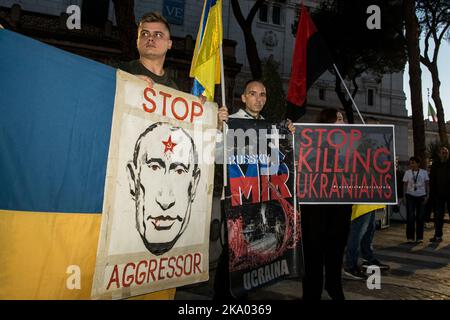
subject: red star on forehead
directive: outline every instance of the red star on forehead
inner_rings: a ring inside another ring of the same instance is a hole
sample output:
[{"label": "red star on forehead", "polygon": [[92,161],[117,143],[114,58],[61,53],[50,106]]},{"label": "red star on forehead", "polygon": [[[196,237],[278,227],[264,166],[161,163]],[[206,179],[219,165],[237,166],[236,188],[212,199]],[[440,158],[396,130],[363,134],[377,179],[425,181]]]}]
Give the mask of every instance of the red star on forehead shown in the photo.
[{"label": "red star on forehead", "polygon": [[173,143],[171,139],[171,137],[170,135],[167,141],[162,141],[162,142],[165,146],[164,154],[165,153],[169,151],[173,153],[173,148],[178,144]]}]

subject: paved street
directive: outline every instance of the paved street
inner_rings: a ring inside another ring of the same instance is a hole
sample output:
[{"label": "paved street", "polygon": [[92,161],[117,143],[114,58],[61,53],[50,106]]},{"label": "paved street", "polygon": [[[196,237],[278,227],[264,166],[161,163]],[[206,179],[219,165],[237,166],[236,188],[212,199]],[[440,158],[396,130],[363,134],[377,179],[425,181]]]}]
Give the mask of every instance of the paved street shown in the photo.
[{"label": "paved street", "polygon": [[[376,231],[374,243],[374,251],[377,258],[384,263],[389,264],[391,268],[388,272],[382,273],[381,282],[381,289],[368,290],[365,281],[343,280],[344,289],[347,299],[355,300],[450,300],[450,224],[446,223],[444,227],[444,241],[438,244],[433,244],[427,241],[433,236],[434,231],[432,227],[425,228],[424,243],[416,245],[406,243],[405,229],[407,225],[403,223],[392,221],[390,227]],[[272,300],[301,299],[301,280],[285,280],[259,290],[249,295],[249,300]],[[214,276],[214,270],[211,270],[210,281],[197,285],[177,289],[176,299],[197,300],[210,300],[213,292],[212,287]],[[322,299],[329,299],[325,291]]]}]

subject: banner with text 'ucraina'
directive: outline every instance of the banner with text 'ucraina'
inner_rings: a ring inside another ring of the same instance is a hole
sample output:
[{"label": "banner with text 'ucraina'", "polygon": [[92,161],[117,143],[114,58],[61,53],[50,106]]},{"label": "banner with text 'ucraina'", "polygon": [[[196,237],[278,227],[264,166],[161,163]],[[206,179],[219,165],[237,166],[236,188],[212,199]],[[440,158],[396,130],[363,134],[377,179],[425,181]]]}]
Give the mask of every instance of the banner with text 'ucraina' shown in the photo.
[{"label": "banner with text 'ucraina'", "polygon": [[151,88],[137,78],[119,70],[117,74],[116,94],[106,178],[102,221],[92,293],[94,299],[119,299],[208,280],[209,256],[209,230],[212,199],[217,107],[214,103],[201,104],[197,97],[156,84]]},{"label": "banner with text 'ucraina'", "polygon": [[262,120],[238,119],[229,119],[227,135],[227,171],[228,185],[226,189],[225,209],[228,234],[230,283],[231,292],[235,298],[239,298],[257,289],[287,278],[301,277],[303,273],[303,262],[302,241],[300,225],[300,215],[296,207],[295,194],[295,181],[293,135],[285,129]]}]

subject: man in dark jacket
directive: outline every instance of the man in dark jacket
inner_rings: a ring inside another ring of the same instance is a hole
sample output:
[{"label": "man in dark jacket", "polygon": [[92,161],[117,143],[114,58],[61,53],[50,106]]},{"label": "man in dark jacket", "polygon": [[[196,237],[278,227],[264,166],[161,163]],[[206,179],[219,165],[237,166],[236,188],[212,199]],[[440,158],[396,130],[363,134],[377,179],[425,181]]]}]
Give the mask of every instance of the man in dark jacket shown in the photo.
[{"label": "man in dark jacket", "polygon": [[137,75],[148,82],[151,87],[153,83],[161,84],[178,90],[178,88],[174,80],[170,78],[168,73],[164,68],[164,64],[167,51],[171,49],[172,45],[172,41],[170,38],[170,27],[166,19],[158,13],[154,12],[144,14],[140,21],[138,27],[137,47],[139,52],[140,58],[129,62],[120,63],[119,68],[130,73]]},{"label": "man in dark jacket", "polygon": [[432,242],[441,242],[443,233],[443,224],[446,207],[449,208],[450,194],[450,174],[449,151],[447,147],[441,146],[439,153],[439,160],[433,163],[430,173],[430,195],[434,204],[435,212],[435,232],[434,237],[429,240]]}]

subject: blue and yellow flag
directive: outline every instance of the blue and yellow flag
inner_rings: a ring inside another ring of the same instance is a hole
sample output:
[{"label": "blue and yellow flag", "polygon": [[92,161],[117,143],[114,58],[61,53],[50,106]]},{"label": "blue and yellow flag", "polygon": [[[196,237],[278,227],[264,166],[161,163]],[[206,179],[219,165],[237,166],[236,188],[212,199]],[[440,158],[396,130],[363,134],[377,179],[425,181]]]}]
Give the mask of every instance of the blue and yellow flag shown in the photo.
[{"label": "blue and yellow flag", "polygon": [[192,62],[189,76],[194,78],[194,83],[192,93],[197,96],[204,95],[211,102],[214,98],[214,92],[215,84],[219,84],[221,76],[220,57],[220,47],[222,44],[222,0],[205,0],[203,11],[198,33]]},{"label": "blue and yellow flag", "polygon": [[[104,189],[116,85],[116,69],[43,44],[39,42],[7,30],[0,29],[0,235],[0,299],[90,299],[100,228]],[[172,299],[176,290],[165,290],[142,298]]]},{"label": "blue and yellow flag", "polygon": [[352,221],[366,214],[376,210],[383,209],[387,206],[385,205],[375,205],[367,204],[369,205],[363,204],[356,204],[352,206],[352,212],[351,221]]}]

